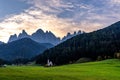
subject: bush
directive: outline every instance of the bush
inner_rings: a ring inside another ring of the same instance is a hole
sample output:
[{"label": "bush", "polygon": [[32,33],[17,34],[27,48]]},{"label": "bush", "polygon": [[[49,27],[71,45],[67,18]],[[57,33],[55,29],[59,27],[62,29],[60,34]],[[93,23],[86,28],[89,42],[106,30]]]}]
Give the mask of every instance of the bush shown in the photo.
[{"label": "bush", "polygon": [[101,61],[102,59],[101,55],[100,57],[99,55],[97,58],[98,61]]},{"label": "bush", "polygon": [[89,58],[80,58],[80,59],[75,62],[77,63],[83,63],[93,61]]}]

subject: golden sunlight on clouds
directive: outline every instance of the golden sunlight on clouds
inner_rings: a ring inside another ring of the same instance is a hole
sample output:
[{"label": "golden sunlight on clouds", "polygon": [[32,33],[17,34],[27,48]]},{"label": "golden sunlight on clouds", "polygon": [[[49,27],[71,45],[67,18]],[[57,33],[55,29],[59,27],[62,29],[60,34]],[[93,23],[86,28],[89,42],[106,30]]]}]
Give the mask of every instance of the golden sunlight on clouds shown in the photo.
[{"label": "golden sunlight on clouds", "polygon": [[[52,1],[51,3],[49,0],[45,1],[46,2],[50,5],[48,6],[53,6],[52,2],[55,3],[55,7],[58,7],[56,10],[50,9],[49,7],[45,6],[42,4],[41,4],[39,0],[34,1],[37,2],[37,1],[40,3],[32,3],[36,5],[35,7],[31,7],[23,12],[19,14],[13,15],[12,16],[5,19],[3,20],[5,21],[0,22],[0,34],[4,34],[4,36],[0,36],[0,41],[2,41],[7,42],[9,38],[9,36],[15,34],[16,32],[17,36],[23,29],[26,30],[27,33],[31,35],[34,32],[38,29],[43,29],[45,31],[52,31],[57,37],[61,37],[61,38],[67,34],[67,32],[69,32],[73,33],[75,31],[81,30],[83,31],[90,32],[94,30],[96,30],[103,27],[104,26],[99,23],[91,22],[90,22],[86,20],[83,21],[83,20],[78,23],[72,20],[74,19],[70,18],[63,18],[57,17],[57,15],[53,14],[55,13],[59,13],[62,11],[59,7],[62,6],[64,9],[64,7],[71,8],[72,6],[70,5],[60,4],[60,0],[57,1],[53,0]],[[53,12],[55,12],[52,14],[49,14],[45,11]],[[75,15],[78,17],[80,16]],[[39,6],[40,5],[42,6]]]},{"label": "golden sunlight on clouds", "polygon": [[[82,24],[78,24],[70,22],[69,20],[58,18],[56,16],[52,15],[48,15],[44,14],[40,11],[27,11],[24,13],[22,13],[18,15],[15,15],[6,19],[2,22],[0,24],[1,28],[1,32],[0,32],[1,34],[5,34],[5,36],[1,36],[0,39],[2,41],[8,42],[7,41],[10,35],[15,34],[16,32],[17,36],[23,29],[27,31],[26,32],[29,34],[32,34],[34,32],[38,29],[43,29],[44,31],[48,30],[53,32],[56,36],[60,37],[64,37],[62,36],[66,35],[67,32],[73,32],[79,30],[87,31],[88,32],[98,29],[98,26],[102,26],[98,24],[94,24],[93,26],[93,23],[83,22]],[[91,28],[92,25],[92,27],[95,26],[94,28]]]},{"label": "golden sunlight on clouds", "polygon": [[[6,19],[2,22],[0,23],[1,29],[1,34],[5,34],[6,35],[5,37],[1,36],[0,39],[3,41],[7,42],[8,39],[10,35],[15,34],[16,32],[17,36],[24,28],[28,33],[29,34],[31,34],[36,31],[36,30],[41,28],[42,29],[45,31],[48,30],[53,32],[56,36],[63,37],[68,31],[73,32],[74,30],[78,30],[78,28],[74,29],[76,28],[72,28],[76,26],[70,23],[65,20],[56,18],[55,16],[50,15],[50,16],[43,14],[42,13],[38,11],[39,12],[35,11],[31,11],[31,13],[29,10],[29,13],[22,13],[18,15],[16,15],[7,19]],[[34,16],[35,14],[37,18],[34,17]],[[32,15],[33,13],[34,15]]]},{"label": "golden sunlight on clouds", "polygon": [[116,3],[120,3],[120,0],[111,0],[111,2]]},{"label": "golden sunlight on clouds", "polygon": [[[43,29],[41,30],[48,31],[46,30],[53,32],[57,37],[61,37],[61,38],[67,34],[67,32],[71,32],[72,33],[75,31],[81,30],[87,32],[89,32],[100,29],[107,26],[112,23],[120,20],[120,11],[118,10],[120,7],[120,0],[92,0],[88,2],[91,4],[86,3],[84,0],[78,1],[80,0],[20,0],[25,2],[31,5],[28,9],[26,9],[18,14],[17,13],[13,14],[8,14],[3,21],[0,22],[0,32],[1,36],[0,37],[0,41],[2,41],[7,42],[10,35],[15,34],[16,32],[17,36],[23,29],[26,30],[27,33],[31,35],[33,33],[38,29]],[[100,3],[99,5],[97,4]]]}]

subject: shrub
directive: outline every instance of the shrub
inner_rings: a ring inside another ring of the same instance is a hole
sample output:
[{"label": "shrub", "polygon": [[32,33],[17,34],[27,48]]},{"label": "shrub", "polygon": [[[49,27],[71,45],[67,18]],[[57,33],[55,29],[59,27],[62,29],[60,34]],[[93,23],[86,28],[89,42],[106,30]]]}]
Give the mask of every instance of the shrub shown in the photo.
[{"label": "shrub", "polygon": [[80,59],[75,62],[77,63],[83,63],[93,61],[89,58],[80,58]]}]

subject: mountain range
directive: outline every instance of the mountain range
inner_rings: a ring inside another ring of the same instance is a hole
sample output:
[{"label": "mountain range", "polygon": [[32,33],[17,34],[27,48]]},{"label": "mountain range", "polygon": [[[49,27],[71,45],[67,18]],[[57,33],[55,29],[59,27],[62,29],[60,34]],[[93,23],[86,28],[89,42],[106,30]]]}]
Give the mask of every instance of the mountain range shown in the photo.
[{"label": "mountain range", "polygon": [[59,37],[58,39],[51,31],[48,31],[44,32],[44,31],[40,29],[39,28],[36,32],[31,35],[28,35],[26,31],[24,29],[18,36],[15,34],[10,36],[8,43],[6,43],[0,42],[0,59],[7,61],[11,61],[9,62],[13,61],[22,59],[23,60],[27,60],[25,59],[29,60],[42,53],[46,50],[53,47],[58,44],[78,34],[79,33],[70,34],[69,32],[69,35],[65,36],[61,41]]},{"label": "mountain range", "polygon": [[88,33],[80,34],[69,39],[54,47],[47,50],[42,54],[37,57],[36,63],[41,64],[45,64],[48,59],[52,61],[54,64],[58,65],[65,64],[69,63],[74,62],[81,58],[88,58],[92,60],[97,60],[101,59],[114,58],[115,54],[116,53],[120,52],[120,21],[118,22],[117,22],[103,29],[102,29]]},{"label": "mountain range", "polygon": [[69,33],[61,39],[55,36],[51,31],[46,31],[45,33],[42,29],[38,29],[36,32],[31,35],[28,35],[26,31],[25,30],[21,31],[23,32],[21,33],[17,36],[16,34],[10,36],[9,41],[8,39],[8,44],[10,42],[24,38],[29,38],[39,43],[49,43],[55,45],[56,45],[70,38],[72,38],[72,37],[77,35],[80,34],[85,33],[82,31],[74,32],[74,34]]},{"label": "mountain range", "polygon": [[57,43],[61,40],[60,39],[56,37],[53,33],[49,31],[48,33],[48,31],[44,32],[44,31],[40,29],[38,30],[34,33],[32,35],[28,35],[26,31],[25,30],[21,31],[23,32],[21,33],[17,36],[16,34],[10,36],[9,40],[7,41],[10,42],[24,38],[29,38],[39,43],[50,43],[54,45],[59,44]]}]

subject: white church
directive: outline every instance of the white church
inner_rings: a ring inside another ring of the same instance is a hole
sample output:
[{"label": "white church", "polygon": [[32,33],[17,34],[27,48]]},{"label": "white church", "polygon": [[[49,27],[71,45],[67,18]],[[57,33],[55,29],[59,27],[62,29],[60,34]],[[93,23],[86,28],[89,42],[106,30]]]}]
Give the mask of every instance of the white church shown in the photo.
[{"label": "white church", "polygon": [[53,66],[53,62],[48,59],[47,64],[47,66]]}]

